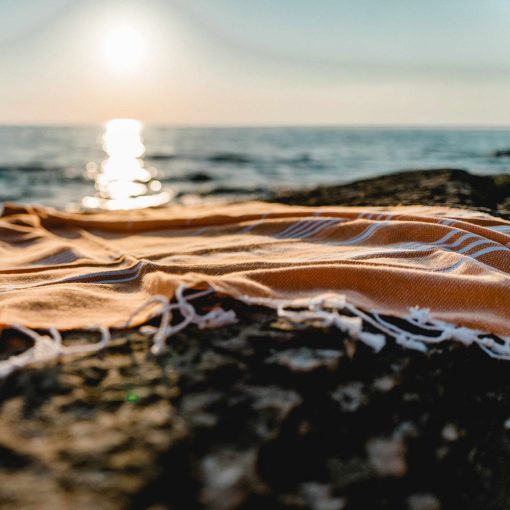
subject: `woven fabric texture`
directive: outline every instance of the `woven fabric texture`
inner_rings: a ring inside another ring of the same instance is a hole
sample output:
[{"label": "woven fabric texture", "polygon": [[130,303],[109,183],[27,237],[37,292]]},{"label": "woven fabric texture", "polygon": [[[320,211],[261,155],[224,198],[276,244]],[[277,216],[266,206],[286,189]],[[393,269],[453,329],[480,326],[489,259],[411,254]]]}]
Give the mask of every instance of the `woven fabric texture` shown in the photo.
[{"label": "woven fabric texture", "polygon": [[[303,207],[254,202],[240,204],[188,207],[176,206],[127,212],[114,212],[95,214],[70,214],[47,208],[7,204],[0,220],[0,326],[5,327],[14,323],[34,328],[80,329],[98,324],[110,327],[122,327],[129,315],[154,295],[172,296],[180,284],[199,289],[211,286],[219,293],[238,298],[296,299],[312,297],[328,291],[343,294],[350,303],[364,310],[402,317],[407,315],[410,307],[428,308],[433,318],[503,336],[510,336],[510,222],[478,212],[440,207],[357,208],[353,207]],[[150,315],[150,309],[144,309],[133,321],[133,325],[143,323]]]}]

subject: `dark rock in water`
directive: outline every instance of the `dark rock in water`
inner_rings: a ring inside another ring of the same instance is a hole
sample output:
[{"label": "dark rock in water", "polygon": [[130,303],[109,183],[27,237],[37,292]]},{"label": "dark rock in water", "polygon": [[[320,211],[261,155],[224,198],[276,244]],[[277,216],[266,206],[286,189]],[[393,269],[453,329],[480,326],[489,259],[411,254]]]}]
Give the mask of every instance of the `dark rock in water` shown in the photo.
[{"label": "dark rock in water", "polygon": [[487,176],[475,175],[459,169],[435,169],[433,170],[417,170],[396,173],[337,186],[326,186],[300,191],[282,191],[274,195],[271,200],[289,204],[330,205],[377,205],[386,206],[399,204],[404,205],[420,204],[427,205],[441,204],[456,207],[468,207],[486,211],[506,213],[507,206],[503,205],[510,195],[510,175]]},{"label": "dark rock in water", "polygon": [[[273,311],[228,300],[222,306],[235,309],[240,322],[218,330],[187,329],[169,340],[169,352],[158,360],[150,354],[147,339],[135,331],[116,332],[108,351],[64,364],[22,371],[0,384],[0,504],[1,508],[196,509],[231,510],[245,509],[312,510],[449,510],[497,510],[510,507],[510,364],[491,359],[477,349],[455,344],[438,345],[426,355],[397,347],[391,342],[378,354],[361,344],[348,354],[346,336],[337,330],[298,328],[277,319]],[[280,194],[281,202],[301,204],[390,204],[416,202],[474,207],[504,215],[510,203],[510,176],[474,176],[459,170],[405,172],[349,185]],[[0,339],[0,358],[18,352],[31,344],[15,332],[5,330]],[[86,334],[65,334],[65,343],[80,342]]]},{"label": "dark rock in water", "polygon": [[275,161],[279,163],[294,164],[307,164],[312,163],[313,159],[311,155],[307,153],[302,154],[295,157],[285,158],[277,158]]},{"label": "dark rock in water", "polygon": [[510,149],[500,149],[502,150],[497,150],[492,153],[492,156],[495,157],[499,158],[500,157],[510,157]]},{"label": "dark rock in water", "polygon": [[204,172],[197,172],[187,176],[187,180],[197,183],[204,182],[209,182],[213,180],[213,178],[208,174]]},{"label": "dark rock in water", "polygon": [[157,161],[162,161],[171,160],[176,158],[176,155],[172,153],[155,153],[151,154],[147,154],[143,157],[148,160]]},{"label": "dark rock in water", "polygon": [[312,159],[311,155],[307,154],[302,154],[301,156],[297,157],[295,161],[299,163],[308,163],[312,161]]},{"label": "dark rock in water", "polygon": [[247,164],[252,160],[247,156],[242,154],[230,153],[219,153],[210,156],[207,158],[209,162],[216,163],[222,163],[243,164]]},{"label": "dark rock in water", "polygon": [[186,173],[175,175],[163,176],[161,180],[166,183],[185,182],[203,183],[213,181],[213,177],[209,174],[205,172],[197,171],[199,172]]},{"label": "dark rock in water", "polygon": [[0,173],[7,172],[23,173],[25,172],[29,173],[46,172],[59,172],[63,170],[61,167],[49,166],[43,164],[35,163],[34,164],[5,166],[0,166]]},{"label": "dark rock in water", "polygon": [[250,196],[252,199],[258,195],[266,197],[267,195],[267,189],[259,188],[248,188],[250,189],[242,188],[234,188],[221,186],[217,186],[209,190],[207,194],[210,195],[227,195]]}]

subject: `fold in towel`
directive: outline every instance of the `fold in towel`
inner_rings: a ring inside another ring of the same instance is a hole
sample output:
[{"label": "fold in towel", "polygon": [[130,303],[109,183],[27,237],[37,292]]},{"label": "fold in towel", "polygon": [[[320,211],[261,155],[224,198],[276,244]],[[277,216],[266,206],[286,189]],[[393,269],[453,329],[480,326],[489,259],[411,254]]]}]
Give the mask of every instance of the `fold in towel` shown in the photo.
[{"label": "fold in towel", "polygon": [[410,309],[425,310],[429,319],[488,333],[504,338],[510,335],[510,222],[482,213],[452,208],[405,206],[380,208],[338,207],[304,207],[256,202],[240,204],[186,207],[180,206],[135,211],[92,214],[72,214],[41,207],[6,205],[0,221],[0,325],[5,328],[14,323],[33,328],[65,330],[87,328],[94,324],[109,327],[123,327],[135,311],[131,325],[141,324],[155,313],[144,305],[151,297],[162,295],[172,299],[180,285],[199,290],[212,287],[217,293],[250,302],[277,306],[295,300],[311,300],[327,293],[341,296],[347,303],[374,316],[409,317]]}]

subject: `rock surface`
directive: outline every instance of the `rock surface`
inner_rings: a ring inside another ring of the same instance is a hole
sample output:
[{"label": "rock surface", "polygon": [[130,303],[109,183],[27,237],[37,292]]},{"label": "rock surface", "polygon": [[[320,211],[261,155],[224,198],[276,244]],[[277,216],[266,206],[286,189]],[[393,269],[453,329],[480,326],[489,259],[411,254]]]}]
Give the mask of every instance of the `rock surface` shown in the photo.
[{"label": "rock surface", "polygon": [[510,175],[485,176],[471,174],[461,169],[442,169],[438,170],[421,170],[395,173],[371,179],[357,181],[346,185],[322,187],[300,191],[283,191],[275,196],[274,200],[291,204],[324,205],[351,205],[355,206],[370,205],[408,205],[412,204],[433,205],[438,204],[459,207],[468,207],[501,214],[510,214]]},{"label": "rock surface", "polygon": [[[238,509],[349,510],[353,509],[424,510],[455,509],[492,510],[510,508],[510,364],[489,358],[476,348],[447,344],[431,348],[427,354],[403,350],[391,343],[377,355],[360,343],[355,350],[339,330],[295,329],[276,319],[272,312],[227,301],[224,309],[234,308],[241,322],[218,330],[188,329],[172,339],[168,354],[156,359],[150,354],[146,339],[136,332],[116,333],[112,346],[105,352],[62,365],[26,370],[0,384],[0,507],[15,509],[122,509],[126,508],[231,510]],[[318,204],[351,204],[440,203],[489,209],[505,214],[509,205],[507,178],[475,177],[462,171],[404,173],[345,186],[283,194],[277,199],[289,203]],[[26,348],[27,340],[6,330],[0,343],[2,357]],[[66,335],[65,342],[83,342],[84,334]]]}]

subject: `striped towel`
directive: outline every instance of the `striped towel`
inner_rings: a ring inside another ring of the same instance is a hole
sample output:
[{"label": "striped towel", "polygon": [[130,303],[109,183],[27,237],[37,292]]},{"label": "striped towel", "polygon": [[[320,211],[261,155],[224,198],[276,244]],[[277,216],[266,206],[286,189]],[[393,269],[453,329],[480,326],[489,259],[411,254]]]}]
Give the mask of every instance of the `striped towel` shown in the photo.
[{"label": "striped towel", "polygon": [[[452,338],[468,343],[477,342],[488,354],[510,359],[510,222],[481,213],[451,208],[406,206],[378,208],[340,207],[305,207],[253,202],[239,204],[167,208],[93,214],[73,214],[40,207],[7,205],[0,220],[0,326],[58,330],[84,329],[95,324],[110,328],[139,325],[160,313],[166,324],[153,330],[160,343],[176,329],[170,315],[175,299],[186,324],[218,325],[235,319],[219,308],[213,315],[199,315],[190,303],[189,292],[213,289],[217,294],[276,308],[281,315],[296,322],[314,319],[325,325],[334,325],[378,349],[389,335],[405,346],[424,350],[426,344]],[[46,339],[47,355],[62,353],[56,333],[51,336],[32,333],[36,340]]]}]

